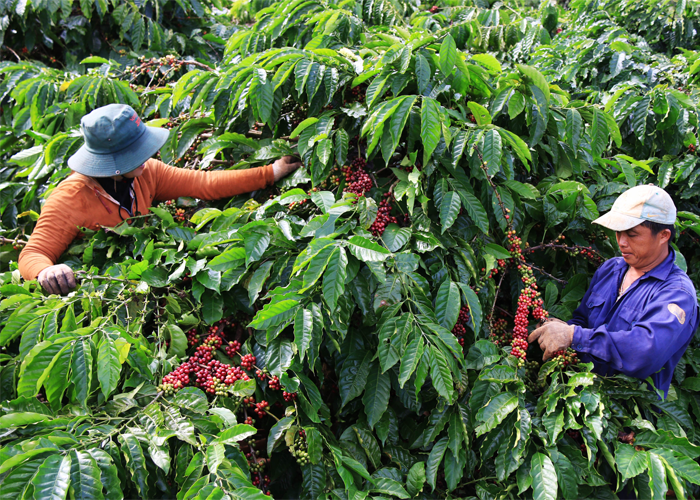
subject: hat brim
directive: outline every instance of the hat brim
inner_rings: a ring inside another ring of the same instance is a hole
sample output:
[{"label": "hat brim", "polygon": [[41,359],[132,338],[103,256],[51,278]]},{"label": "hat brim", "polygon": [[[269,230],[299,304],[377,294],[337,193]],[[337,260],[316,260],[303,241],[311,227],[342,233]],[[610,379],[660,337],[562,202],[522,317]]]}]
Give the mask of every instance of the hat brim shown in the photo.
[{"label": "hat brim", "polygon": [[635,227],[644,222],[645,219],[630,216],[614,212],[611,211],[604,215],[593,221],[593,223],[601,225],[614,231],[626,231]]},{"label": "hat brim", "polygon": [[147,126],[145,132],[135,143],[120,151],[112,153],[97,154],[89,151],[84,144],[68,161],[68,166],[73,170],[89,177],[108,177],[125,174],[138,168],[160,150],[167,140],[169,135],[169,130]]}]

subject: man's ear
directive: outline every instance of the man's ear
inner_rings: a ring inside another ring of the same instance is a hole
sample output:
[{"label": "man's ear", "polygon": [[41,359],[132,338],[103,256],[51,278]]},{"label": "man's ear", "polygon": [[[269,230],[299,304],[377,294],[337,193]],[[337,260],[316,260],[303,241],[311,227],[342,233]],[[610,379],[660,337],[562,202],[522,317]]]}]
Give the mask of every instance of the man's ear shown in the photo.
[{"label": "man's ear", "polygon": [[661,243],[667,243],[670,241],[671,235],[671,230],[669,229],[663,229],[659,234],[659,235],[661,239]]}]

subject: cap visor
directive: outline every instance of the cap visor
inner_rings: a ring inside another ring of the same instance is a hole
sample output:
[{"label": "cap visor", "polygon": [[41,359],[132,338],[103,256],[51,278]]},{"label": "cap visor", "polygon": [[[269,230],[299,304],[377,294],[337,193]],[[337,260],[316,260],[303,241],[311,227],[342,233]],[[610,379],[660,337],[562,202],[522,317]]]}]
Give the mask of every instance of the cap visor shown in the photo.
[{"label": "cap visor", "polygon": [[593,221],[593,223],[601,225],[614,231],[626,231],[644,222],[644,219],[629,216],[614,212],[609,212]]},{"label": "cap visor", "polygon": [[84,144],[75,154],[69,158],[68,165],[72,170],[91,177],[109,177],[127,173],[139,167],[155,154],[167,141],[169,134],[169,130],[147,126],[146,131],[135,143],[124,149],[114,153],[96,154],[88,151]]}]

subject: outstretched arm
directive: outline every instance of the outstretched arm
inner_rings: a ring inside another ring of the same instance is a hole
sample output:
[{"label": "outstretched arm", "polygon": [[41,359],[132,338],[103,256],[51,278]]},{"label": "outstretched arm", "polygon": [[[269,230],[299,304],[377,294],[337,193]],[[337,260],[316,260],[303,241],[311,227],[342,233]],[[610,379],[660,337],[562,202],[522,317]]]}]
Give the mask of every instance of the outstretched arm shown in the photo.
[{"label": "outstretched arm", "polygon": [[272,164],[257,168],[208,172],[182,169],[170,166],[156,160],[150,160],[149,168],[156,168],[156,183],[155,200],[165,200],[185,196],[189,196],[205,200],[213,200],[238,195],[267,187],[299,167],[302,164],[290,156],[286,156]]},{"label": "outstretched arm", "polygon": [[602,325],[595,329],[575,326],[572,345],[574,349],[606,362],[615,369],[627,375],[637,378],[644,379],[661,369],[670,358],[693,334],[692,330],[697,322],[697,299],[686,292],[675,288],[668,287],[659,291],[648,304],[640,318],[627,331],[609,331],[606,325]]},{"label": "outstretched arm", "polygon": [[18,260],[20,272],[25,280],[32,280],[38,277],[42,287],[51,293],[65,293],[75,286],[72,272],[67,265],[53,265],[79,233],[79,223],[74,219],[73,214],[80,211],[80,207],[71,207],[75,202],[74,194],[71,190],[63,191],[55,190],[43,206],[38,222]]}]

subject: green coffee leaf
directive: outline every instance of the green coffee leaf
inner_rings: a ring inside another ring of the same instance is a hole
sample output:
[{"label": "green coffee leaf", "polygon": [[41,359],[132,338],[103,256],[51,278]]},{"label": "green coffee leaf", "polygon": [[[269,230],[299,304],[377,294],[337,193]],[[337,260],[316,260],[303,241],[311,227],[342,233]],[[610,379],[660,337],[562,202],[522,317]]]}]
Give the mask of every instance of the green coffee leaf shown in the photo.
[{"label": "green coffee leaf", "polygon": [[121,369],[121,365],[119,361],[119,355],[110,337],[104,337],[99,347],[98,353],[97,374],[100,385],[103,395],[107,398],[116,388],[119,381]]},{"label": "green coffee leaf", "polygon": [[447,449],[448,441],[447,435],[445,436],[435,443],[429,455],[426,465],[426,478],[428,483],[432,488],[433,492],[435,489],[438,469],[441,462]]},{"label": "green coffee leaf", "polygon": [[253,320],[248,326],[260,330],[266,330],[276,326],[292,318],[300,306],[299,302],[295,300],[283,300],[276,303],[270,303],[264,306],[256,315]]},{"label": "green coffee leaf", "polygon": [[531,460],[531,470],[533,494],[533,498],[537,500],[556,500],[557,496],[557,488],[558,482],[555,469],[549,457],[541,453],[535,453]]},{"label": "green coffee leaf", "polygon": [[47,499],[54,500],[65,499],[68,492],[69,485],[71,481],[71,460],[70,455],[55,454],[48,457],[37,470],[35,475],[31,481],[34,488],[34,499]]},{"label": "green coffee leaf", "polygon": [[71,460],[70,487],[71,497],[76,498],[87,498],[99,500],[104,498],[102,491],[102,484],[99,469],[96,462],[89,453],[82,452],[71,451],[70,456]]},{"label": "green coffee leaf", "polygon": [[457,56],[457,51],[455,42],[451,35],[448,33],[441,43],[439,53],[439,59],[440,71],[446,76],[451,75],[454,70]]},{"label": "green coffee leaf", "polygon": [[386,410],[388,406],[390,393],[390,379],[388,373],[381,373],[381,368],[379,363],[373,363],[368,373],[363,401],[365,414],[367,415],[367,421],[370,428],[374,427]]},{"label": "green coffee leaf", "polygon": [[441,123],[439,111],[439,104],[434,99],[425,97],[424,96],[421,109],[421,138],[424,150],[423,164],[427,164],[441,137]]}]

